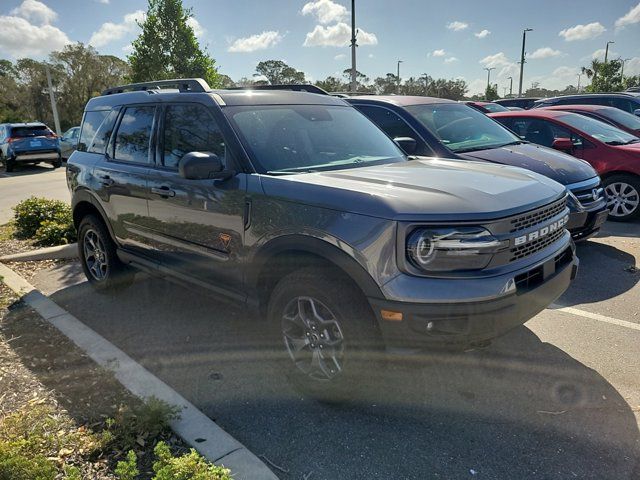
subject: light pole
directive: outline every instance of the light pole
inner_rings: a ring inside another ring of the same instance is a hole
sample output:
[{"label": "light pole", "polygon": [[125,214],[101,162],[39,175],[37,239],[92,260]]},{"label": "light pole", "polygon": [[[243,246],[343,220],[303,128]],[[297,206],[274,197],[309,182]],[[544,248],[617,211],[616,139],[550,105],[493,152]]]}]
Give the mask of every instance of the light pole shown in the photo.
[{"label": "light pole", "polygon": [[54,124],[56,129],[56,134],[61,137],[61,131],[56,102],[55,95],[53,88],[51,75],[49,65],[45,64],[45,69],[48,86],[49,93],[51,106],[54,120]]},{"label": "light pole", "polygon": [[357,92],[357,84],[356,51],[357,44],[356,39],[357,34],[355,24],[355,0],[352,0],[351,4],[352,8],[351,15],[351,59],[352,63],[351,68],[351,92]]},{"label": "light pole", "polygon": [[400,64],[404,62],[402,60],[398,60],[397,63],[397,93],[399,93],[400,89]]},{"label": "light pole", "polygon": [[525,60],[525,51],[526,37],[526,33],[534,30],[530,28],[526,28],[523,32],[522,47],[521,53],[520,68],[520,73],[519,84],[518,97],[522,97],[523,75],[524,66]]},{"label": "light pole", "polygon": [[506,78],[510,80],[509,93],[509,95],[512,96],[513,92],[513,78],[514,77],[510,76]]},{"label": "light pole", "polygon": [[604,63],[606,64],[608,60],[608,56],[609,46],[610,44],[614,44],[616,42],[614,41],[608,41],[606,44],[605,52]]},{"label": "light pole", "polygon": [[484,70],[486,70],[488,72],[487,75],[487,91],[490,87],[490,75],[491,71],[495,69],[495,67],[490,67],[492,68],[485,67]]},{"label": "light pole", "polygon": [[581,79],[582,74],[580,73],[578,73],[577,76],[578,80],[577,87],[577,93],[580,93]]},{"label": "light pole", "polygon": [[631,58],[627,58],[625,59],[621,59],[621,79],[624,84],[624,66],[627,61],[631,60]]}]

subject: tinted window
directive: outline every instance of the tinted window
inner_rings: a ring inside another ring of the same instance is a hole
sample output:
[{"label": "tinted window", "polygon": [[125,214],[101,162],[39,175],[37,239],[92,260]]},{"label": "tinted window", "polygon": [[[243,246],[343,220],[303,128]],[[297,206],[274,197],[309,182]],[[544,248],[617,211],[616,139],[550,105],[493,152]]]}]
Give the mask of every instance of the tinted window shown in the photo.
[{"label": "tinted window", "polygon": [[369,106],[358,106],[357,108],[384,131],[390,138],[405,137],[414,138],[417,142],[415,151],[410,153],[417,155],[424,155],[428,156],[433,155],[432,150],[421,140],[416,132],[400,117],[395,113],[383,107]]},{"label": "tinted window", "polygon": [[119,125],[115,141],[114,157],[116,160],[137,163],[148,163],[151,133],[155,111],[155,107],[151,106],[136,106],[126,108]]},{"label": "tinted window", "polygon": [[571,139],[575,146],[581,146],[583,142],[582,138],[574,134],[568,129],[546,120],[534,118],[498,118],[496,119],[510,129],[522,138],[530,142],[548,147],[552,147],[555,140],[561,138],[566,138]]},{"label": "tinted window", "polygon": [[632,143],[637,143],[638,138],[616,127],[595,119],[571,113],[559,117],[561,121],[574,128],[585,133],[602,142],[612,145],[620,145]]},{"label": "tinted window", "polygon": [[110,138],[117,118],[118,110],[112,110],[107,117],[102,123],[98,129],[87,151],[94,153],[98,153],[105,154],[106,146]]},{"label": "tinted window", "polygon": [[616,108],[606,109],[598,110],[597,113],[616,122],[621,125],[625,126],[627,128],[640,131],[640,118],[630,113],[628,113]]},{"label": "tinted window", "polygon": [[634,110],[632,102],[630,100],[621,98],[612,98],[611,101],[611,106],[615,107],[621,110],[631,113],[633,113]]},{"label": "tinted window", "polygon": [[18,138],[30,137],[51,135],[53,132],[47,127],[43,125],[38,126],[20,127],[15,127],[12,129],[11,136]]},{"label": "tinted window", "polygon": [[107,110],[103,110],[101,111],[93,111],[85,112],[81,128],[80,139],[77,148],[80,151],[87,151],[88,147],[92,144],[93,140],[98,129],[110,111]]},{"label": "tinted window", "polygon": [[240,133],[255,165],[267,172],[290,172],[316,170],[330,170],[404,161],[405,157],[396,145],[366,117],[353,108],[342,106],[304,105],[284,105],[278,106],[226,107],[225,112]]},{"label": "tinted window", "polygon": [[174,105],[166,107],[164,122],[163,151],[163,163],[165,167],[177,168],[180,159],[189,152],[213,152],[221,158],[225,157],[225,146],[223,138],[217,124],[205,107],[198,105]]}]

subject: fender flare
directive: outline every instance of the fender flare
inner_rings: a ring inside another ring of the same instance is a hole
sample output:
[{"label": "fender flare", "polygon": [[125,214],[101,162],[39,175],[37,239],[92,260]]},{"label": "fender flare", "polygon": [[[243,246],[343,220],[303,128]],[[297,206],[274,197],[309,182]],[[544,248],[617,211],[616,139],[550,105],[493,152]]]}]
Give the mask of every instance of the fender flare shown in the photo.
[{"label": "fender flare", "polygon": [[113,229],[103,208],[96,196],[89,189],[78,189],[72,193],[72,209],[74,221],[76,228],[79,226],[76,222],[76,210],[79,204],[84,203],[88,203],[97,210],[108,230],[114,242],[116,241]]}]

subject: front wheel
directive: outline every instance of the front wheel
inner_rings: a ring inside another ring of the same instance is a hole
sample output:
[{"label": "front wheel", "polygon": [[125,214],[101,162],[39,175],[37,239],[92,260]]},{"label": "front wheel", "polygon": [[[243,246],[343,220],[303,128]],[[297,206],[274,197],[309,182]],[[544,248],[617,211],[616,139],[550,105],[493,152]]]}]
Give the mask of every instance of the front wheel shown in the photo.
[{"label": "front wheel", "polygon": [[608,219],[613,221],[624,222],[632,220],[636,218],[640,215],[640,177],[627,174],[617,174],[611,176],[604,180],[604,186],[607,197],[607,206],[610,211]]},{"label": "front wheel", "polygon": [[117,258],[116,247],[104,223],[94,215],[87,215],[82,219],[78,231],[78,247],[83,269],[88,280],[95,289],[103,292],[115,290],[129,286],[133,280],[133,272]]},{"label": "front wheel", "polygon": [[285,373],[294,386],[316,399],[331,402],[349,400],[357,390],[356,386],[366,385],[366,380],[379,373],[384,362],[382,343],[375,318],[363,294],[339,272],[330,268],[312,267],[299,270],[283,278],[276,286],[271,296],[268,310],[269,322],[277,335]]}]

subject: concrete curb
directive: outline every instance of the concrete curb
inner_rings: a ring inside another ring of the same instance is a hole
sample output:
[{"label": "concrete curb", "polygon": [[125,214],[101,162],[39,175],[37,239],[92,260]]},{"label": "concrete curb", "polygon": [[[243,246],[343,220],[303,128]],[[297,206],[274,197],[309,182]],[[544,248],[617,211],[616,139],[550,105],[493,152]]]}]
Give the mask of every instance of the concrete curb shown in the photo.
[{"label": "concrete curb", "polygon": [[44,248],[22,253],[7,255],[0,257],[0,262],[29,261],[60,259],[71,259],[78,258],[78,247],[76,242],[72,244]]},{"label": "concrete curb", "polygon": [[42,317],[53,325],[85,352],[97,363],[112,372],[121,384],[133,394],[142,399],[153,396],[170,404],[182,408],[180,418],[171,422],[172,429],[208,460],[231,469],[234,480],[278,480],[278,478],[261,460],[178,393],[135,361],[121,350],[91,329],[47,297],[8,267],[0,263],[0,279],[26,303],[37,311]]}]

